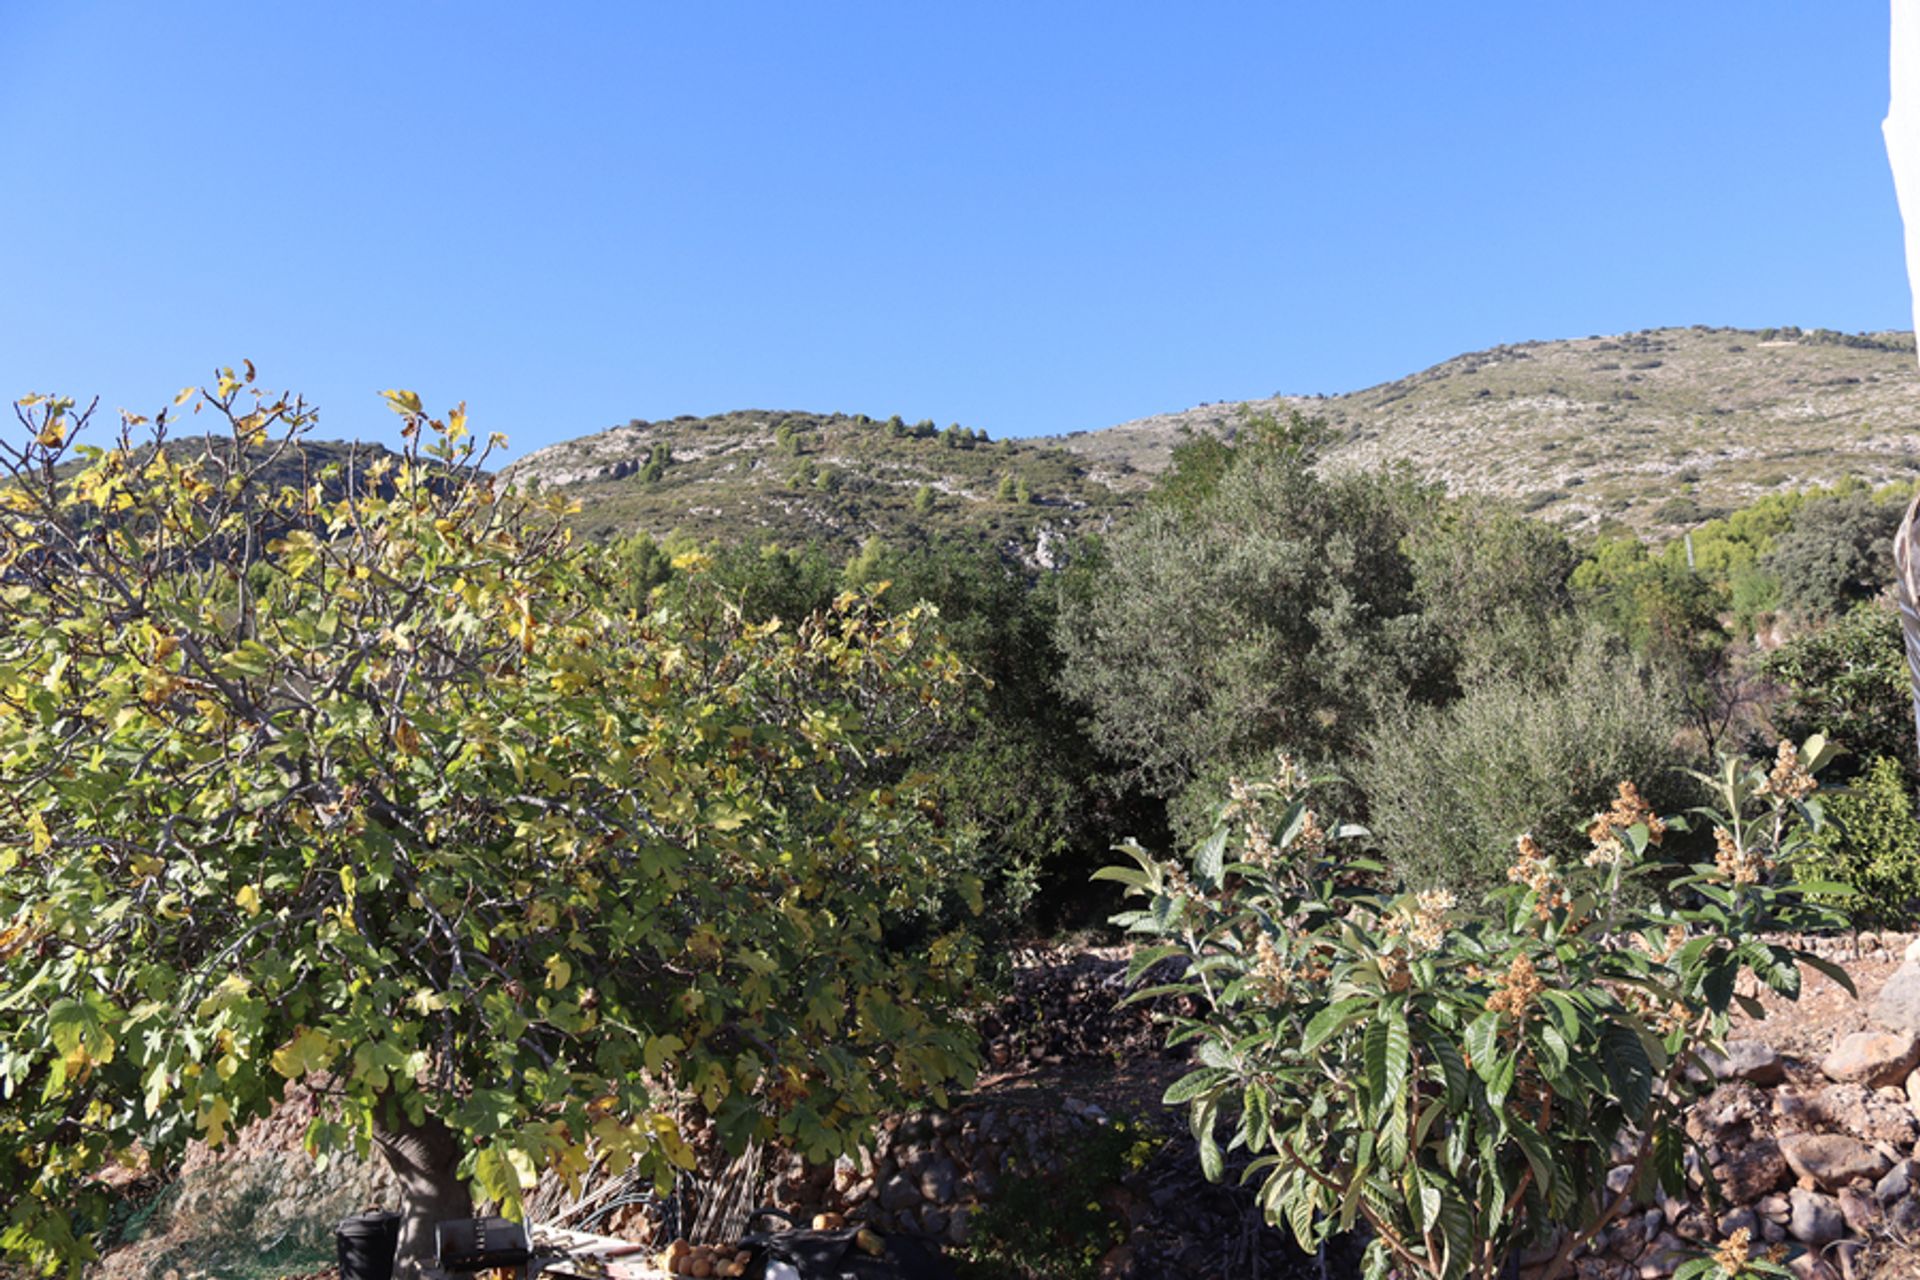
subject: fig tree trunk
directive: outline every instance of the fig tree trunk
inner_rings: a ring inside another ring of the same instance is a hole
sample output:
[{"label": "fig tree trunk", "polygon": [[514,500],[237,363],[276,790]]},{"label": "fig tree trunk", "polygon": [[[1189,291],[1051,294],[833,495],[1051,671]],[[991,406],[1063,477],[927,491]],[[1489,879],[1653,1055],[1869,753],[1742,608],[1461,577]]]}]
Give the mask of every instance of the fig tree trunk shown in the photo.
[{"label": "fig tree trunk", "polygon": [[454,1174],[462,1153],[452,1130],[430,1113],[418,1124],[411,1121],[395,1099],[390,1097],[377,1109],[374,1138],[403,1192],[402,1217],[394,1274],[397,1280],[411,1280],[435,1258],[434,1225],[443,1220],[472,1216],[473,1204],[466,1184]]}]

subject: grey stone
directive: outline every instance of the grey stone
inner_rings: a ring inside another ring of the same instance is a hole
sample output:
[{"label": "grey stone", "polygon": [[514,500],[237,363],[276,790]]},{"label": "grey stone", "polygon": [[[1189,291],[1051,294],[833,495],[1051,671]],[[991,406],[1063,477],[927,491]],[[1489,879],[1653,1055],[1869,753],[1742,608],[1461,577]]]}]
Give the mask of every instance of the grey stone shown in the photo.
[{"label": "grey stone", "polygon": [[1738,1150],[1725,1152],[1722,1161],[1713,1167],[1712,1175],[1723,1196],[1731,1203],[1750,1203],[1777,1187],[1786,1177],[1790,1168],[1777,1142],[1767,1138],[1757,1138]]},{"label": "grey stone", "polygon": [[1702,1058],[1720,1080],[1738,1079],[1765,1086],[1777,1083],[1785,1077],[1785,1068],[1777,1052],[1763,1041],[1748,1039],[1727,1042],[1725,1054],[1708,1052]]},{"label": "grey stone", "polygon": [[1859,1031],[1842,1036],[1821,1064],[1821,1071],[1834,1081],[1872,1086],[1901,1083],[1920,1062],[1920,1030]]},{"label": "grey stone", "polygon": [[1681,1239],[1695,1243],[1705,1243],[1715,1238],[1712,1221],[1705,1212],[1697,1208],[1690,1208],[1679,1217],[1674,1227],[1674,1231]]},{"label": "grey stone", "polygon": [[993,1162],[982,1162],[974,1166],[970,1171],[968,1177],[972,1189],[982,1198],[990,1198],[997,1192],[999,1185],[999,1170]]},{"label": "grey stone", "polygon": [[938,1157],[928,1162],[919,1172],[918,1181],[920,1195],[929,1202],[944,1206],[953,1199],[957,1177],[953,1162],[943,1157]]},{"label": "grey stone", "polygon": [[1891,1090],[1856,1084],[1833,1084],[1825,1087],[1810,1100],[1805,1114],[1808,1122],[1804,1127],[1814,1131],[1830,1131],[1849,1135],[1868,1142],[1885,1142],[1902,1146],[1910,1145],[1920,1133],[1920,1122],[1902,1097],[1894,1098]]},{"label": "grey stone", "polygon": [[1795,1187],[1789,1194],[1791,1208],[1788,1229],[1793,1238],[1816,1249],[1846,1235],[1847,1224],[1835,1197]]},{"label": "grey stone", "polygon": [[1780,1138],[1779,1147],[1788,1164],[1798,1176],[1809,1179],[1824,1189],[1834,1190],[1858,1178],[1876,1179],[1886,1171],[1888,1163],[1883,1155],[1867,1144],[1843,1135],[1822,1135],[1796,1134]]},{"label": "grey stone", "polygon": [[1883,1203],[1891,1203],[1907,1197],[1911,1193],[1914,1166],[1912,1161],[1904,1161],[1894,1166],[1885,1176],[1880,1179],[1875,1188],[1875,1197]]},{"label": "grey stone", "polygon": [[1871,1193],[1851,1187],[1840,1189],[1837,1197],[1842,1214],[1851,1232],[1862,1237],[1868,1236],[1878,1224],[1881,1214],[1879,1205]]},{"label": "grey stone", "polygon": [[1742,1206],[1730,1210],[1720,1216],[1716,1225],[1721,1238],[1731,1235],[1734,1231],[1744,1229],[1752,1233],[1757,1232],[1759,1227],[1758,1218],[1752,1208]]},{"label": "grey stone", "polygon": [[897,1212],[919,1204],[921,1200],[919,1189],[906,1175],[896,1172],[884,1180],[880,1185],[879,1202],[882,1209],[889,1212]]},{"label": "grey stone", "polygon": [[1683,1243],[1674,1235],[1663,1233],[1654,1240],[1640,1260],[1638,1274],[1642,1280],[1659,1280],[1670,1275],[1684,1259],[1688,1251]]},{"label": "grey stone", "polygon": [[1887,979],[1874,1005],[1872,1015],[1875,1022],[1891,1030],[1920,1031],[1920,958],[1910,946],[1908,960]]}]

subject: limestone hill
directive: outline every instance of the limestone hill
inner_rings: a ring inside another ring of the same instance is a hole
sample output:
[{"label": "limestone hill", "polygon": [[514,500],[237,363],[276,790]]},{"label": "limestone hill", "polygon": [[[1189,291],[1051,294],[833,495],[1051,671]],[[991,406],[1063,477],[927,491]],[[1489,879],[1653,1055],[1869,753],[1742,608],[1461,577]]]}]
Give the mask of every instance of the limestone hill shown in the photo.
[{"label": "limestone hill", "polygon": [[1217,403],[1096,430],[1031,441],[1074,451],[1123,485],[1142,484],[1162,468],[1183,430],[1229,432],[1242,412],[1300,412],[1327,420],[1336,432],[1335,465],[1370,466],[1402,460],[1457,492],[1497,494],[1574,528],[1620,524],[1643,531],[1670,532],[1769,492],[1853,475],[1877,484],[1910,480],[1920,473],[1920,372],[1909,333],[1849,335],[1826,331],[1694,328],[1659,329],[1610,337],[1528,342],[1462,355],[1394,382],[1335,396],[1279,396],[1246,404]]}]

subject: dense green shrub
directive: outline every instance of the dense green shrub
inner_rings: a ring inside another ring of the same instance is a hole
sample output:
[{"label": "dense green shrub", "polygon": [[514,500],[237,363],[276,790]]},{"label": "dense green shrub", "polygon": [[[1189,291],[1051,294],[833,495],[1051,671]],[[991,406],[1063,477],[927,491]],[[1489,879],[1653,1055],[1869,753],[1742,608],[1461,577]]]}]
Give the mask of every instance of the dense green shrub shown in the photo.
[{"label": "dense green shrub", "polygon": [[[1540,846],[1523,840],[1500,889],[1466,900],[1440,887],[1415,894],[1380,889],[1369,865],[1347,854],[1353,833],[1314,819],[1299,779],[1239,787],[1184,867],[1130,846],[1131,864],[1102,871],[1145,901],[1115,921],[1154,944],[1136,951],[1133,975],[1176,956],[1187,961],[1182,978],[1134,997],[1179,996],[1196,1014],[1170,1016],[1170,1041],[1194,1044],[1197,1067],[1167,1090],[1166,1103],[1187,1105],[1203,1168],[1215,1179],[1225,1170],[1220,1126],[1254,1158],[1246,1170],[1268,1223],[1289,1226],[1306,1251],[1363,1221],[1372,1229],[1362,1264],[1366,1279],[1495,1280],[1524,1249],[1546,1247],[1540,1280],[1567,1276],[1578,1248],[1634,1206],[1683,1191],[1687,1178],[1686,1108],[1713,1082],[1697,1055],[1722,1043],[1744,974],[1790,999],[1798,994],[1803,963],[1847,982],[1844,972],[1803,951],[1764,941],[1770,933],[1830,921],[1791,881],[1793,863],[1821,818],[1812,777],[1826,752],[1814,741],[1799,751],[1787,743],[1772,774],[1727,761],[1714,780],[1713,857],[1684,879],[1689,905],[1632,905],[1623,887],[1649,871],[1647,855],[1669,828],[1627,783],[1592,823],[1586,861],[1604,870],[1599,894],[1579,892]],[[1787,1275],[1777,1262],[1748,1262],[1744,1236],[1683,1276]],[[1623,1163],[1632,1171],[1624,1187],[1610,1185],[1610,1170]]]},{"label": "dense green shrub", "polygon": [[1667,767],[1673,758],[1679,706],[1671,683],[1597,631],[1580,633],[1556,627],[1566,651],[1545,671],[1486,679],[1446,707],[1414,708],[1378,725],[1353,773],[1370,806],[1368,820],[1396,873],[1417,888],[1440,884],[1475,893],[1500,883],[1517,833],[1530,832],[1552,855],[1565,858],[1581,847],[1586,817],[1604,804],[1617,778],[1642,778],[1654,803],[1671,810],[1683,806],[1691,792],[1682,775]]},{"label": "dense green shrub", "polygon": [[[979,927],[1002,932],[1097,917],[1105,906],[1088,898],[1085,879],[1121,836],[1159,831],[1159,807],[1109,780],[1113,768],[1090,742],[1079,711],[1054,687],[1061,660],[1053,638],[1055,595],[1049,582],[1032,583],[994,553],[955,540],[902,548],[872,538],[843,564],[824,548],[745,543],[709,548],[702,580],[725,594],[750,621],[796,627],[828,608],[844,589],[881,589],[882,606],[897,614],[925,602],[938,611],[935,627],[963,662],[979,675],[962,709],[966,731],[927,744],[899,764],[926,776],[951,845],[948,858],[957,878],[974,875],[988,886],[989,914]],[[620,553],[637,575],[664,586],[662,601],[677,601],[691,584],[665,569],[664,552],[642,536],[622,545]],[[951,913],[962,904],[952,897],[927,904],[933,914]]]},{"label": "dense green shrub", "polygon": [[[1635,539],[1603,539],[1575,571],[1571,582],[1581,610],[1629,640],[1640,655],[1669,676],[1678,696],[1678,710],[1702,754],[1745,749],[1755,727],[1757,694],[1740,660],[1741,644],[1727,628],[1731,595],[1740,595],[1751,607],[1772,591],[1772,578],[1755,578],[1750,561],[1743,561],[1732,584],[1671,554],[1654,554]],[[1734,619],[1744,636],[1747,623]]]},{"label": "dense green shrub", "polygon": [[1791,531],[1779,537],[1761,565],[1779,580],[1781,605],[1800,618],[1829,618],[1883,593],[1894,575],[1890,542],[1901,517],[1901,508],[1863,493],[1852,493],[1841,497],[1808,503],[1796,513]]},{"label": "dense green shrub", "polygon": [[1158,793],[1176,794],[1214,763],[1246,761],[1281,745],[1311,757],[1342,755],[1361,742],[1379,708],[1405,699],[1426,700],[1444,692],[1446,663],[1423,626],[1412,566],[1401,547],[1424,493],[1410,481],[1375,475],[1324,477],[1316,470],[1322,428],[1297,419],[1236,450],[1230,464],[1190,504],[1151,504],[1089,557],[1063,603],[1059,637],[1065,660],[1061,687],[1090,709],[1095,740]]},{"label": "dense green shrub", "polygon": [[1914,802],[1907,771],[1894,759],[1879,756],[1847,792],[1837,793],[1826,799],[1826,810],[1831,825],[1818,836],[1804,867],[1812,878],[1846,884],[1851,891],[1834,897],[1856,927],[1912,927],[1920,917],[1920,825],[1915,821]]},{"label": "dense green shrub", "polygon": [[1821,732],[1847,753],[1836,766],[1836,776],[1847,777],[1879,757],[1899,761],[1911,786],[1916,777],[1912,690],[1897,613],[1882,604],[1861,604],[1826,626],[1797,635],[1763,658],[1757,667],[1762,676],[1778,685],[1785,698],[1772,714],[1783,734],[1799,737]]},{"label": "dense green shrub", "polygon": [[1436,644],[1443,645],[1459,680],[1469,682],[1484,674],[1534,668],[1549,653],[1553,623],[1568,612],[1573,604],[1569,581],[1578,558],[1560,531],[1496,503],[1474,498],[1433,504],[1402,544],[1413,569],[1420,606]]},{"label": "dense green shrub", "polygon": [[939,635],[984,681],[975,698],[970,733],[916,756],[912,763],[932,775],[958,856],[991,888],[991,924],[1004,928],[1041,921],[1081,920],[1087,911],[1086,878],[1124,834],[1158,830],[1158,809],[1112,779],[1115,768],[1088,737],[1080,709],[1063,698],[1055,683],[1062,661],[1054,639],[1056,598],[1048,583],[1033,584],[997,557],[955,543],[922,548],[870,547],[846,567],[843,579],[852,587],[889,582],[885,595],[898,608],[925,602],[937,611]]}]

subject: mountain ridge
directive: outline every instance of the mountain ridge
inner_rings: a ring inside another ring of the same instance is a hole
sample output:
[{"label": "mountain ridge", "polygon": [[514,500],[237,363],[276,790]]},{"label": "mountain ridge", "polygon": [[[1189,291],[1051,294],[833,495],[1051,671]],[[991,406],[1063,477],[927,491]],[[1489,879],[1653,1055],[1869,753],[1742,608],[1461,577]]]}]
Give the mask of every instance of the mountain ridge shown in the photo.
[{"label": "mountain ridge", "polygon": [[1403,460],[1455,492],[1502,497],[1574,529],[1621,525],[1643,532],[1667,531],[1773,491],[1856,476],[1876,485],[1910,480],[1920,472],[1920,374],[1911,333],[1848,334],[1791,327],[1755,330],[1693,326],[1508,344],[1459,355],[1401,378],[1341,395],[1286,395],[1245,402],[1216,402],[1094,430],[1038,439],[1144,478],[1160,471],[1186,430],[1230,435],[1242,414],[1299,412],[1326,419],[1334,435],[1328,458],[1335,467],[1377,466]]},{"label": "mountain ridge", "polygon": [[1394,380],[1340,395],[1289,395],[1242,402],[1216,402],[1089,431],[994,441],[976,429],[855,415],[763,410],[628,423],[538,449],[504,468],[506,478],[563,491],[582,505],[576,524],[601,539],[630,531],[855,547],[867,539],[971,538],[1036,564],[1049,538],[1103,527],[1140,500],[1187,431],[1232,435],[1246,414],[1299,412],[1329,423],[1328,465],[1339,470],[1404,463],[1457,494],[1497,497],[1575,531],[1626,530],[1664,536],[1769,493],[1853,477],[1878,486],[1920,478],[1920,371],[1911,334],[1693,326],[1508,344],[1462,354]]}]

